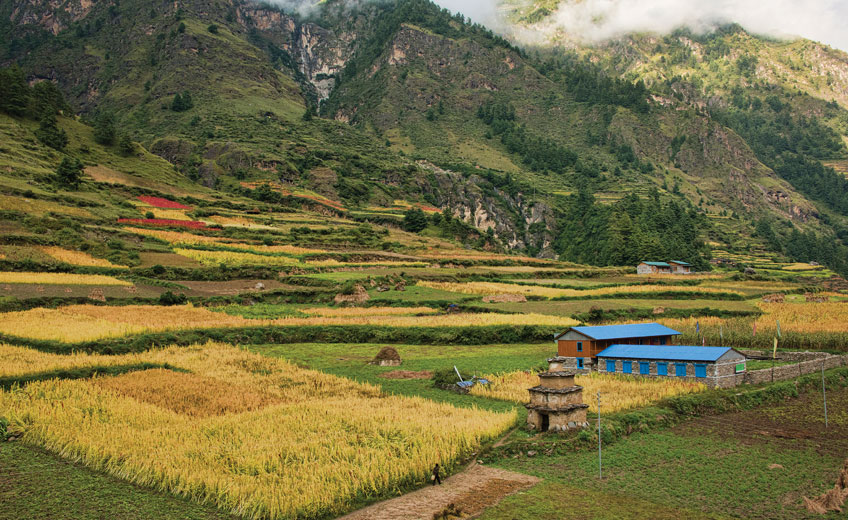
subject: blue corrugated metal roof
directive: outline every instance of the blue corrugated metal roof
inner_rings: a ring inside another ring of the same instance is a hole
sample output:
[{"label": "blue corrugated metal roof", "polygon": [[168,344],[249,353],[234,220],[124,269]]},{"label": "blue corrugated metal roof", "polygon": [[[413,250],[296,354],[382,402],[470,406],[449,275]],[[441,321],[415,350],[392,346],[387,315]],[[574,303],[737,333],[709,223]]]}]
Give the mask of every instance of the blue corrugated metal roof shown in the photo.
[{"label": "blue corrugated metal roof", "polygon": [[597,358],[613,358],[680,361],[715,361],[732,349],[730,347],[682,346],[667,346],[635,345],[615,344],[598,353]]},{"label": "blue corrugated metal roof", "polygon": [[689,266],[692,265],[687,262],[674,260],[669,261],[676,264]]},{"label": "blue corrugated metal roof", "polygon": [[641,263],[653,266],[662,267],[670,267],[669,263],[663,262],[655,262],[645,261]]},{"label": "blue corrugated metal roof", "polygon": [[644,323],[642,324],[616,325],[598,326],[581,326],[573,327],[569,330],[574,330],[586,336],[596,340],[606,340],[624,338],[636,338],[662,336],[677,335],[682,334],[677,331],[656,323]]}]

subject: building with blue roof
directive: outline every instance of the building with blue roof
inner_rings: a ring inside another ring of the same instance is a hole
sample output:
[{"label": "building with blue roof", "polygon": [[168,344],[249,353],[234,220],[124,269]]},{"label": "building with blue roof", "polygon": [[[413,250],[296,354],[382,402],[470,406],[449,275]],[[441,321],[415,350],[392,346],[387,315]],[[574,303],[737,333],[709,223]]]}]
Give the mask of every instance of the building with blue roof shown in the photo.
[{"label": "building with blue roof", "polygon": [[573,327],[555,336],[557,347],[558,356],[574,359],[569,368],[588,369],[593,365],[598,353],[613,344],[658,345],[666,345],[672,343],[673,337],[682,333],[657,323],[643,323],[639,324],[596,326],[583,326]]},{"label": "building with blue roof", "polygon": [[699,381],[711,387],[731,387],[736,385],[738,380],[736,375],[746,371],[745,356],[731,347],[701,346],[651,345],[613,344],[597,354],[597,371],[604,373],[616,373],[638,375],[646,377],[659,377],[684,378]]}]

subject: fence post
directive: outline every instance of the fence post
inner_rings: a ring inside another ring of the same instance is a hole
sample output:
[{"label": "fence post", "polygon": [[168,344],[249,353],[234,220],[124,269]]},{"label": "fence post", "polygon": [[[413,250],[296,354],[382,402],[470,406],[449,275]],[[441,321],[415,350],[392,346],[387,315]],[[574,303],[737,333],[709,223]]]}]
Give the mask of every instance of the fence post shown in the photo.
[{"label": "fence post", "polygon": [[822,384],[823,398],[824,406],[825,426],[827,429],[828,425],[827,407],[826,396],[826,388],[824,374],[824,359],[822,362],[821,374],[822,378]]},{"label": "fence post", "polygon": [[600,411],[601,397],[601,392],[599,391],[597,392],[598,414],[598,446],[599,468],[599,480],[602,480],[602,451],[601,428],[601,415]]}]

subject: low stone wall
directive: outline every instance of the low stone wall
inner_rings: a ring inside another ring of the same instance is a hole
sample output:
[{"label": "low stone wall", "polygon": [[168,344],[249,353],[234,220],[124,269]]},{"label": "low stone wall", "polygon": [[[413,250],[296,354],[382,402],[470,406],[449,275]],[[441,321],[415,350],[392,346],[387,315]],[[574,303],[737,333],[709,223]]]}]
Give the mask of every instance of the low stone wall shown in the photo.
[{"label": "low stone wall", "polygon": [[[795,351],[781,351],[777,353],[776,359],[783,361],[808,361],[818,359],[822,359],[831,355],[825,352]],[[747,357],[766,357],[771,358],[773,351],[767,350],[738,350]]]},{"label": "low stone wall", "polygon": [[[821,357],[788,365],[777,366],[777,367],[745,372],[736,376],[737,383],[755,384],[792,379],[799,376],[816,372],[821,371],[823,366],[825,370],[848,365],[848,355],[829,355],[825,354],[825,357]],[[796,353],[799,354],[808,354],[806,353]]]}]

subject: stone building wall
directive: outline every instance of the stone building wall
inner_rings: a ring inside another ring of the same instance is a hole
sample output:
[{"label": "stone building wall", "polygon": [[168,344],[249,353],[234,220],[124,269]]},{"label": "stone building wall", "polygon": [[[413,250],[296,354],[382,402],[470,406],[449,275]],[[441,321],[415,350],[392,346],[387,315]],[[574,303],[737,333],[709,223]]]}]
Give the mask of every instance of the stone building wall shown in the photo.
[{"label": "stone building wall", "polygon": [[[830,355],[826,353],[803,352],[781,353],[802,360],[797,363],[758,370],[735,373],[736,360],[719,363],[706,363],[706,378],[695,377],[695,363],[686,363],[686,377],[675,376],[675,362],[668,362],[668,376],[658,376],[657,371],[657,362],[649,361],[650,373],[646,375],[640,374],[638,361],[633,360],[633,371],[630,375],[646,377],[664,377],[694,381],[703,383],[712,388],[730,388],[742,384],[755,384],[792,379],[801,375],[820,371],[823,365],[826,370],[842,366],[848,366],[848,355]],[[616,366],[616,374],[623,374],[623,365],[622,360],[615,360]],[[601,360],[597,367],[599,373],[606,373],[606,360]],[[745,351],[747,355],[762,355],[761,351]],[[782,357],[785,362],[790,357]]]},{"label": "stone building wall", "polygon": [[582,387],[575,387],[576,389],[571,392],[546,392],[542,390],[530,390],[531,395],[530,406],[541,406],[551,408],[563,407],[572,404],[582,404]]}]

